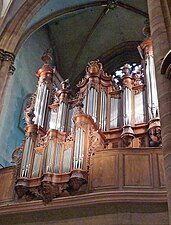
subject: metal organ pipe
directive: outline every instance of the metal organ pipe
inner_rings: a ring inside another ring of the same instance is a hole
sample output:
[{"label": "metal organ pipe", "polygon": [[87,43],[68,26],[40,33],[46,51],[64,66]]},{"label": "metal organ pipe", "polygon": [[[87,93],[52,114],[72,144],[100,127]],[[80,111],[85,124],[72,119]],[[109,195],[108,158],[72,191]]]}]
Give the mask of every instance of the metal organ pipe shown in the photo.
[{"label": "metal organ pipe", "polygon": [[81,169],[83,164],[84,150],[84,130],[82,128],[78,127],[76,127],[75,141],[74,150],[74,168],[77,169]]},{"label": "metal organ pipe", "polygon": [[78,133],[79,128],[77,127],[76,126],[75,134],[75,138],[74,153],[74,168],[78,168],[77,167],[78,156],[77,158],[78,153],[76,152],[78,152],[79,142],[79,137],[78,139],[79,135],[79,131]]},{"label": "metal organ pipe", "polygon": [[96,100],[97,96],[96,95],[96,89],[93,89],[93,98],[92,111],[92,116],[94,120],[95,122],[96,120],[96,103],[97,105]]},{"label": "metal organ pipe", "polygon": [[106,92],[102,91],[101,93],[100,104],[100,126],[101,130],[105,131],[106,130],[106,126],[107,112],[107,96]]},{"label": "metal organ pipe", "polygon": [[150,119],[154,118],[158,116],[158,106],[157,89],[156,84],[155,69],[154,60],[153,56],[149,56],[147,57],[146,72],[147,89],[148,107],[149,119]]},{"label": "metal organ pipe", "polygon": [[54,140],[49,140],[48,146],[46,147],[46,151],[45,166],[45,172],[52,172],[53,157],[54,155]]},{"label": "metal organ pipe", "polygon": [[80,168],[81,169],[83,164],[84,150],[84,131],[81,127],[80,130],[80,134],[81,138],[80,136],[80,141],[79,156],[78,157],[79,161],[78,168]]},{"label": "metal organ pipe", "polygon": [[144,91],[142,91],[139,93],[134,95],[134,100],[135,104],[134,102],[135,108],[135,123],[140,123],[145,121],[145,113],[144,106],[145,108],[144,101]]},{"label": "metal organ pipe", "polygon": [[41,124],[42,128],[44,124],[46,110],[47,106],[48,97],[49,93],[49,91],[47,88],[46,93],[44,106],[45,105],[44,109],[43,107],[43,114]]},{"label": "metal organ pipe", "polygon": [[40,111],[38,125],[42,126],[43,128],[44,120],[44,115],[43,114],[44,110],[46,110],[47,105],[46,104],[48,95],[48,91],[45,83],[44,87],[42,99]]},{"label": "metal organ pipe", "polygon": [[[116,128],[121,125],[120,118],[121,115],[119,114],[121,105],[120,103],[121,99],[116,98],[112,97],[111,99],[111,103],[110,116],[110,127],[112,128]],[[125,104],[124,102],[124,98],[123,101],[123,105]]]},{"label": "metal organ pipe", "polygon": [[64,150],[63,163],[62,168],[62,172],[65,173],[70,171],[71,162],[72,148],[70,147]]},{"label": "metal organ pipe", "polygon": [[51,109],[49,115],[49,120],[48,127],[49,125],[48,129],[55,129],[57,116],[57,112],[55,110]]},{"label": "metal organ pipe", "polygon": [[41,82],[38,86],[38,93],[36,98],[35,107],[35,111],[34,112],[35,116],[34,120],[34,124],[38,124],[39,113],[40,109],[41,100],[42,94],[42,84]]},{"label": "metal organ pipe", "polygon": [[31,158],[34,146],[34,145],[33,141],[31,137],[28,137],[25,142],[24,151],[22,160],[21,167],[20,176],[23,177],[28,177],[29,173],[29,171],[31,163]]},{"label": "metal organ pipe", "polygon": [[56,123],[55,129],[62,131],[64,131],[65,125],[65,120],[67,107],[65,103],[63,102],[61,102],[58,109]]},{"label": "metal organ pipe", "polygon": [[35,116],[34,120],[34,124],[37,124],[38,126],[42,126],[43,128],[44,124],[45,114],[47,106],[47,103],[49,91],[46,84],[44,82],[40,84],[39,84],[38,88],[38,92],[35,105],[35,110],[34,112]]},{"label": "metal organ pipe", "polygon": [[42,117],[43,115],[42,116],[43,111],[45,98],[46,92],[46,85],[45,84],[41,85],[43,86],[43,89],[40,101],[40,105],[39,109],[40,109],[38,116],[38,123],[37,121],[38,126],[43,124],[41,124]]},{"label": "metal organ pipe", "polygon": [[96,122],[97,106],[97,100],[98,94],[96,89],[92,87],[91,87],[88,92],[88,96],[87,109],[87,114],[91,115],[95,122]]},{"label": "metal organ pipe", "polygon": [[71,133],[74,127],[73,117],[74,117],[76,111],[76,107],[74,107],[70,109],[69,112],[68,119],[68,123],[67,132],[70,133]]},{"label": "metal organ pipe", "polygon": [[34,158],[34,160],[32,172],[32,177],[39,177],[40,171],[40,166],[42,155],[41,154],[36,152]]},{"label": "metal organ pipe", "polygon": [[88,114],[92,116],[93,118],[92,112],[93,98],[93,88],[90,88],[88,98]]},{"label": "metal organ pipe", "polygon": [[104,106],[104,110],[105,108],[104,113],[103,119],[104,123],[104,129],[103,127],[104,132],[106,130],[106,126],[107,120],[106,122],[107,118],[107,108],[108,110],[107,105],[108,107],[107,102],[107,94],[108,93],[104,92],[104,101],[105,99]]},{"label": "metal organ pipe", "polygon": [[41,84],[38,85],[37,95],[35,103],[35,108],[34,112],[35,118],[34,119],[34,123],[37,124],[38,113],[39,105],[40,92],[40,88]]},{"label": "metal organ pipe", "polygon": [[60,171],[60,166],[62,151],[62,143],[58,143],[56,149],[55,163],[54,167],[54,171],[55,173],[59,173]]},{"label": "metal organ pipe", "polygon": [[66,105],[67,104],[63,103],[62,114],[61,122],[60,131],[62,131],[63,133],[65,126],[66,112]]},{"label": "metal organ pipe", "polygon": [[132,118],[132,103],[131,94],[131,90],[127,87],[125,87],[123,94],[123,108],[124,122],[124,126],[129,125],[133,124],[132,123],[131,116]]},{"label": "metal organ pipe", "polygon": [[149,120],[159,116],[158,101],[157,92],[156,81],[155,72],[155,68],[153,52],[152,41],[151,37],[149,24],[145,24],[147,25],[142,29],[145,31],[144,33],[146,37],[142,43],[138,47],[141,56],[143,54],[140,52],[143,52],[144,57],[142,57],[143,61],[145,61],[146,62],[145,67],[145,74],[146,82],[147,94],[148,108]]}]

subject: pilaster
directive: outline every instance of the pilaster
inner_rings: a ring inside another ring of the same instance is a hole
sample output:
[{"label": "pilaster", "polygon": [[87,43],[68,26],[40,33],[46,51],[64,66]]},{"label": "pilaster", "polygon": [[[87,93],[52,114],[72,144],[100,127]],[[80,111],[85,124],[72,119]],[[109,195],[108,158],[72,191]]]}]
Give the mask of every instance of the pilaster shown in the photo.
[{"label": "pilaster", "polygon": [[9,75],[11,75],[13,74],[15,70],[14,63],[15,55],[13,53],[6,51],[5,51],[2,49],[0,49],[0,112],[1,110],[3,99],[3,97],[5,89]]},{"label": "pilaster", "polygon": [[156,76],[158,91],[158,96],[160,108],[160,112],[161,124],[163,149],[164,159],[166,178],[166,183],[168,194],[169,219],[171,225],[171,82],[166,76],[161,74],[161,64],[162,60],[166,54],[169,50],[170,46],[168,34],[169,32],[169,28],[168,24],[171,23],[168,21],[169,17],[165,15],[165,10],[167,6],[167,2],[162,0],[148,0],[148,5],[150,24],[152,39],[153,43],[155,63],[156,69]]}]

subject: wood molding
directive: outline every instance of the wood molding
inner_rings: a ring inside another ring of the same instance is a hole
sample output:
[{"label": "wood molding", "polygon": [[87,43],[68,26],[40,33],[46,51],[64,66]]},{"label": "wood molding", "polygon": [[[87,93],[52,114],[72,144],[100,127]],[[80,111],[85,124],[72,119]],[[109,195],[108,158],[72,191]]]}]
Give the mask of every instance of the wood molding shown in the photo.
[{"label": "wood molding", "polygon": [[36,201],[12,203],[3,205],[0,206],[0,214],[9,214],[25,212],[42,211],[61,208],[66,208],[77,207],[81,206],[98,204],[107,203],[113,203],[115,202],[120,203],[125,202],[136,203],[140,202],[147,203],[163,203],[167,202],[167,195],[166,191],[126,191],[128,192],[122,191],[108,191],[106,192],[92,193],[76,196],[72,196],[54,199],[50,204],[44,205],[43,201],[40,200]]}]

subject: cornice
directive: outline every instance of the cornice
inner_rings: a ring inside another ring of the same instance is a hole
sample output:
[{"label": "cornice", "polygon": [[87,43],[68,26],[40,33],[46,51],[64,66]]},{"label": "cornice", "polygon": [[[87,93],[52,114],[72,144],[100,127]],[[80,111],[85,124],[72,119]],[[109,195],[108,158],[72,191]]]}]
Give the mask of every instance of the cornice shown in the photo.
[{"label": "cornice", "polygon": [[5,205],[0,205],[0,214],[13,214],[26,212],[45,211],[56,209],[68,208],[85,206],[90,205],[94,205],[106,203],[161,203],[166,203],[167,201],[167,193],[164,189],[163,191],[111,191],[105,192],[91,193],[82,195],[63,197],[55,199],[53,201],[46,205],[41,200],[25,202],[10,202],[3,204]]}]

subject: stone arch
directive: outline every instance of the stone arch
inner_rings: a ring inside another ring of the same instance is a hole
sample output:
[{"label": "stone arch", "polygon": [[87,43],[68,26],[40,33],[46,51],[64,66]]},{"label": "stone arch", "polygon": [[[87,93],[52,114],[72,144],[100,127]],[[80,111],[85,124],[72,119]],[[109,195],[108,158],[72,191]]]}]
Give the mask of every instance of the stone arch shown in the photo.
[{"label": "stone arch", "polygon": [[26,1],[19,10],[17,14],[14,17],[7,25],[4,30],[1,36],[0,43],[0,48],[5,50],[6,51],[10,52],[14,52],[17,44],[21,37],[24,29],[27,24],[33,16],[48,0],[39,0],[35,1],[33,0],[29,0],[31,1]]}]

